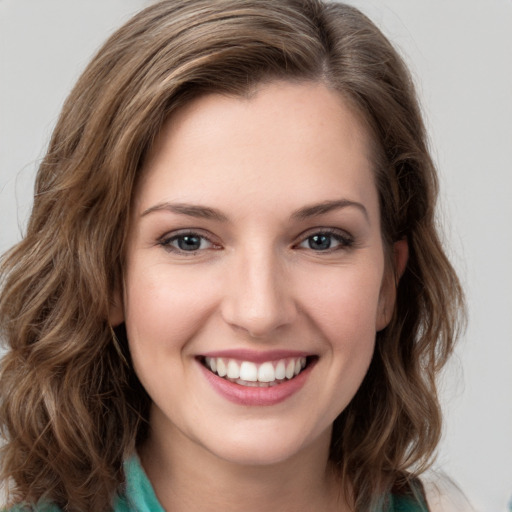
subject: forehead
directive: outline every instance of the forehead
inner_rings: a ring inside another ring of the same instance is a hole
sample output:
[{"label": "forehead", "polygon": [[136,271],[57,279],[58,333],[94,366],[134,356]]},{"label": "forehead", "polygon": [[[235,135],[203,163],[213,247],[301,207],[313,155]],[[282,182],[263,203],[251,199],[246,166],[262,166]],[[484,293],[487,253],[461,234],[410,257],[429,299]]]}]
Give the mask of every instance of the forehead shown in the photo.
[{"label": "forehead", "polygon": [[211,93],[194,100],[177,111],[168,119],[157,138],[143,167],[143,173],[136,200],[140,208],[147,208],[157,201],[207,201],[221,202],[230,194],[236,193],[241,200],[250,201],[258,200],[263,188],[275,200],[293,197],[297,203],[333,199],[349,194],[357,201],[377,201],[370,154],[370,137],[358,114],[340,94],[321,83],[312,82],[300,83],[277,82],[260,86],[256,92],[248,97],[237,97]]}]

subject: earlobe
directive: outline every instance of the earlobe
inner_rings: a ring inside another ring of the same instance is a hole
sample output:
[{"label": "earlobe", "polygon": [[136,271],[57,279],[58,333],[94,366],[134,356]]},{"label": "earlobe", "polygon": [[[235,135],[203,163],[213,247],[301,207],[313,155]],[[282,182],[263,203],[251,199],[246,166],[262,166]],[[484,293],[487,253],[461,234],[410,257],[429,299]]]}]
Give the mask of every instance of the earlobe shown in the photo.
[{"label": "earlobe", "polygon": [[109,315],[108,317],[109,323],[112,327],[116,327],[124,322],[124,309],[120,291],[115,291],[111,298],[109,306]]},{"label": "earlobe", "polygon": [[394,243],[393,249],[394,267],[396,286],[398,283],[405,271],[409,257],[408,240],[404,238]]},{"label": "earlobe", "polygon": [[409,256],[408,243],[405,238],[394,243],[393,248],[393,261],[392,268],[388,268],[384,277],[380,293],[376,323],[376,330],[377,332],[385,328],[390,322],[394,311],[396,299],[396,292],[401,278],[406,268]]}]

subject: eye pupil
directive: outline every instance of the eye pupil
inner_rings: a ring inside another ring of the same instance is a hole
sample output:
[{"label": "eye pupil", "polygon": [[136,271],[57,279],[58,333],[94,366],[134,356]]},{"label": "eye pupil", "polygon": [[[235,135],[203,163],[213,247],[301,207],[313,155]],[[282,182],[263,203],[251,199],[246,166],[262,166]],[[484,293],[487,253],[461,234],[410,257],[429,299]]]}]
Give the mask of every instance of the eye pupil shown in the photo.
[{"label": "eye pupil", "polygon": [[325,250],[331,248],[331,236],[324,234],[317,234],[310,237],[308,243],[310,248],[314,250]]},{"label": "eye pupil", "polygon": [[201,237],[193,235],[185,235],[178,238],[177,242],[180,249],[184,251],[192,251],[199,250],[201,245]]}]

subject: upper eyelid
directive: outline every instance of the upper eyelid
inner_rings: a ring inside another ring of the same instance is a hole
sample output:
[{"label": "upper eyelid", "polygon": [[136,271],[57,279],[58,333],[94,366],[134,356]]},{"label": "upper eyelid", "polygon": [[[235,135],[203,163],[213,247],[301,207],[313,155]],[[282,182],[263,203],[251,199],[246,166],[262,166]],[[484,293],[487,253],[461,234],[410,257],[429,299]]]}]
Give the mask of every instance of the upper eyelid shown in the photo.
[{"label": "upper eyelid", "polygon": [[297,241],[301,241],[316,234],[325,234],[338,235],[344,237],[349,238],[353,240],[355,238],[350,232],[345,229],[332,227],[315,227],[306,230],[299,234],[296,238]]},{"label": "upper eyelid", "polygon": [[[213,237],[206,235],[202,230],[186,228],[168,232],[156,240],[156,245],[161,247],[166,251],[177,255],[190,256],[199,252],[202,252],[210,250],[217,250],[221,248],[221,245],[214,240]],[[186,251],[178,247],[173,244],[176,240],[187,235],[190,236],[197,236],[206,241],[210,246],[190,251]]]},{"label": "upper eyelid", "polygon": [[341,250],[347,250],[353,248],[356,242],[355,237],[345,230],[338,228],[323,228],[314,228],[311,230],[307,230],[300,235],[293,244],[292,248],[299,250],[313,250],[312,248],[300,247],[304,244],[312,237],[320,234],[327,235],[335,239],[339,245],[327,249],[322,251],[315,251],[313,252],[326,255]]},{"label": "upper eyelid", "polygon": [[[213,245],[222,245],[216,239],[217,237],[201,228],[180,228],[182,229],[172,230],[164,234],[157,239],[157,243],[161,244],[165,242],[168,242],[181,236],[194,235],[203,238]],[[294,238],[293,246],[295,246],[312,236],[316,234],[325,234],[336,235],[354,241],[355,237],[350,232],[345,229],[335,227],[315,226],[317,227],[309,228],[302,232]]]},{"label": "upper eyelid", "polygon": [[173,230],[165,233],[156,240],[159,242],[165,241],[177,238],[181,236],[193,235],[201,237],[213,243],[214,243],[213,239],[214,237],[210,233],[206,232],[202,229],[198,228],[183,228],[181,229]]}]

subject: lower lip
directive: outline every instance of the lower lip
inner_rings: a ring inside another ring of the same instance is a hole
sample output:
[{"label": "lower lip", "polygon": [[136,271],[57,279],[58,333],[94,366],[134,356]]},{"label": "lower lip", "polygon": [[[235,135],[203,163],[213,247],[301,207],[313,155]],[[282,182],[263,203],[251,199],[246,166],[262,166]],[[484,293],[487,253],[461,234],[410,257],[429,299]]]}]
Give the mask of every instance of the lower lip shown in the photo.
[{"label": "lower lip", "polygon": [[309,376],[314,365],[314,361],[297,376],[292,379],[274,386],[264,387],[255,387],[243,386],[229,381],[220,377],[207,369],[199,362],[198,363],[204,375],[215,391],[228,400],[239,405],[252,406],[268,406],[277,404],[284,401],[299,391],[304,385]]}]

